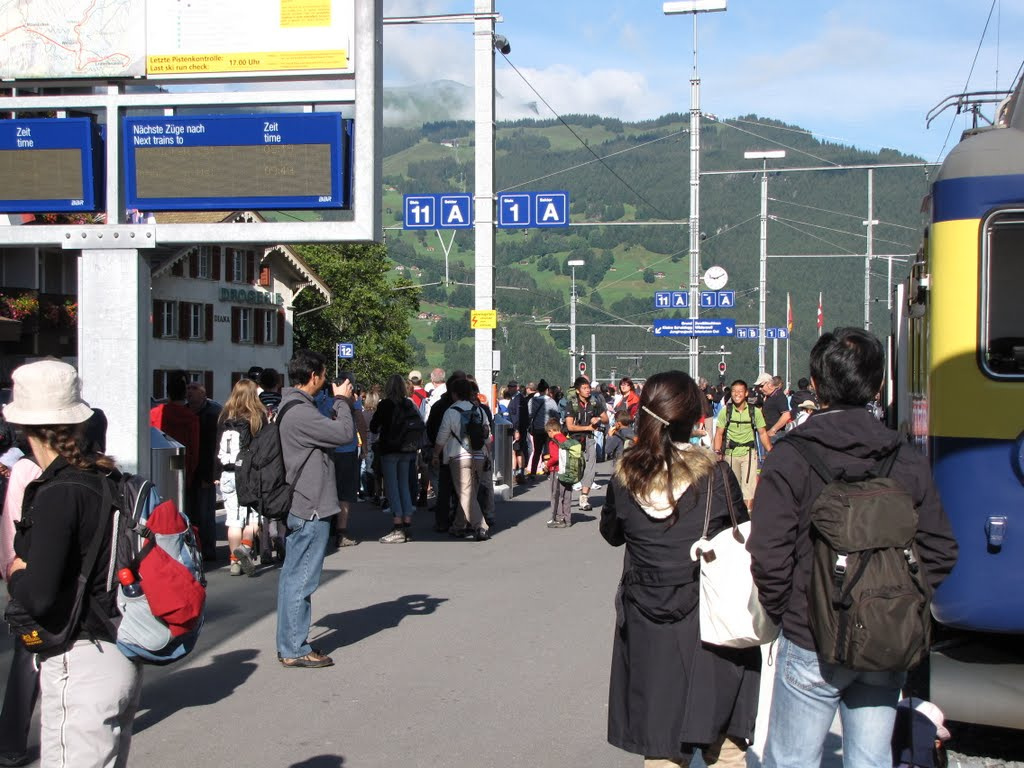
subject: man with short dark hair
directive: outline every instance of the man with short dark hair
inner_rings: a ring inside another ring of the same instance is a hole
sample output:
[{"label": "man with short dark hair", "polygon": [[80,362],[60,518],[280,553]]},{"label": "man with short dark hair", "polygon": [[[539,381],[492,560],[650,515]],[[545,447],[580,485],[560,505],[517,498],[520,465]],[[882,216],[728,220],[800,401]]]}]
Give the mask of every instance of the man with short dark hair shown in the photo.
[{"label": "man with short dark hair", "polygon": [[[780,442],[765,461],[756,495],[756,512],[747,544],[752,560],[751,569],[765,612],[781,626],[768,734],[762,765],[766,768],[804,768],[821,764],[823,745],[838,708],[842,707],[844,764],[849,768],[891,766],[890,744],[904,670],[858,671],[825,661],[819,654],[809,620],[812,556],[810,512],[825,483],[788,437]],[[856,477],[874,469],[884,459],[895,458],[890,477],[910,495],[918,516],[916,539],[919,563],[933,591],[951,571],[957,559],[957,544],[933,482],[927,460],[894,431],[875,420],[864,408],[880,387],[886,359],[879,339],[859,328],[841,328],[821,336],[810,353],[811,377],[824,409],[811,415],[795,433],[810,443],[831,472]]]},{"label": "man with short dark hair", "polygon": [[757,446],[759,441],[766,452],[771,450],[771,444],[766,432],[764,418],[760,410],[749,403],[747,382],[737,378],[730,387],[730,400],[720,411],[716,421],[713,443],[714,450],[720,459],[728,463],[739,482],[748,511],[752,509],[758,474]]},{"label": "man with short dark hair", "polygon": [[578,507],[582,511],[589,511],[593,508],[589,501],[589,493],[593,485],[596,472],[597,456],[595,435],[608,421],[608,412],[603,398],[593,393],[589,380],[584,376],[579,376],[574,383],[573,390],[568,397],[568,408],[565,421],[567,435],[583,443],[586,464],[584,468]]},{"label": "man with short dark hair", "polygon": [[[309,645],[308,635],[311,624],[311,596],[318,587],[333,517],[339,512],[334,465],[331,455],[335,446],[350,442],[356,434],[351,409],[345,401],[336,398],[333,404],[335,419],[327,418],[319,412],[313,398],[327,383],[325,360],[321,354],[308,350],[298,350],[289,363],[288,373],[291,386],[283,391],[282,410],[295,402],[281,418],[278,426],[287,480],[293,487],[292,507],[287,517],[288,536],[284,562],[279,579],[277,615],[277,645],[280,663],[286,667],[320,668],[332,665],[334,660]],[[332,385],[334,397],[351,397],[353,390],[352,380]]]},{"label": "man with short dark hair", "polygon": [[281,402],[281,388],[282,382],[280,373],[275,368],[266,368],[261,372],[258,383],[262,391],[258,396],[260,400],[267,409],[269,414],[275,414]]}]

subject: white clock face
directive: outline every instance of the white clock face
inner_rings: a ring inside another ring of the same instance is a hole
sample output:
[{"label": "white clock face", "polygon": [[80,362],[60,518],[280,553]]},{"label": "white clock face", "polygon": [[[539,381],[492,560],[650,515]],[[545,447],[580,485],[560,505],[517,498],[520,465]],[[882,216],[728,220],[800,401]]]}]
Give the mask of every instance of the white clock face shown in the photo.
[{"label": "white clock face", "polygon": [[713,266],[707,270],[703,277],[703,281],[707,287],[712,290],[717,290],[721,289],[727,284],[728,276],[727,272],[720,266]]}]

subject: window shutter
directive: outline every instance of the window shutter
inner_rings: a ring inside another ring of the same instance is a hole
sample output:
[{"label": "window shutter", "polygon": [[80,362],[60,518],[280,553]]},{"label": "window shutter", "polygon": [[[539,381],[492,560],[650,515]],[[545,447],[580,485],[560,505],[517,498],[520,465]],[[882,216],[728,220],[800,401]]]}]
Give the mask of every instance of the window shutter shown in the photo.
[{"label": "window shutter", "polygon": [[178,332],[178,339],[187,340],[190,338],[190,314],[189,310],[190,306],[187,302],[178,302],[179,325]]},{"label": "window shutter", "polygon": [[271,287],[271,271],[269,265],[265,265],[260,268],[259,277],[259,285],[262,287]]},{"label": "window shutter", "polygon": [[163,316],[164,306],[165,302],[154,298],[153,305],[152,326],[154,338],[162,338]]},{"label": "window shutter", "polygon": [[158,369],[153,369],[153,397],[158,400],[164,398],[164,374],[162,370]]},{"label": "window shutter", "polygon": [[212,280],[219,281],[221,274],[221,248],[218,246],[212,246],[210,249],[211,275]]},{"label": "window shutter", "polygon": [[285,332],[285,313],[283,309],[278,311],[277,322],[277,346],[283,346],[285,342],[284,338]]},{"label": "window shutter", "polygon": [[204,387],[206,390],[208,399],[214,399],[213,386],[214,380],[214,376],[213,372],[208,370],[209,371],[204,371],[203,376]]},{"label": "window shutter", "polygon": [[253,340],[255,345],[262,345],[264,342],[264,333],[265,311],[261,310],[257,310],[253,312],[253,321],[254,325],[253,334]]},{"label": "window shutter", "polygon": [[255,283],[256,279],[257,257],[255,251],[246,251],[245,272],[245,281],[250,285]]},{"label": "window shutter", "polygon": [[199,275],[199,256],[197,251],[193,250],[189,255],[189,276],[196,279]]},{"label": "window shutter", "polygon": [[240,307],[232,307],[231,312],[231,341],[236,344],[239,343],[240,331]]},{"label": "window shutter", "polygon": [[184,267],[183,260],[179,259],[178,261],[173,264],[171,270],[171,274],[179,277],[184,275]]},{"label": "window shutter", "polygon": [[206,341],[213,341],[214,331],[213,333],[214,321],[214,306],[211,304],[205,304],[205,337]]}]

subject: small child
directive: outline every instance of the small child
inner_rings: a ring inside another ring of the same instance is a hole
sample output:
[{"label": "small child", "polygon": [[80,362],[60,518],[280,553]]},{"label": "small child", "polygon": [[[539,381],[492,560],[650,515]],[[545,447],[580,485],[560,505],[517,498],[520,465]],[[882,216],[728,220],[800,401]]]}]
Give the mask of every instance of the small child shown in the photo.
[{"label": "small child", "polygon": [[605,452],[606,460],[616,461],[624,450],[632,446],[636,439],[634,430],[632,426],[633,418],[627,410],[616,412],[615,423],[609,431],[606,441]]},{"label": "small child", "polygon": [[559,466],[559,448],[567,439],[561,430],[561,425],[557,419],[549,419],[545,425],[545,431],[549,439],[547,448],[546,467],[549,475],[550,493],[552,509],[551,519],[547,522],[547,528],[568,528],[571,524],[572,487],[565,485],[558,480]]}]

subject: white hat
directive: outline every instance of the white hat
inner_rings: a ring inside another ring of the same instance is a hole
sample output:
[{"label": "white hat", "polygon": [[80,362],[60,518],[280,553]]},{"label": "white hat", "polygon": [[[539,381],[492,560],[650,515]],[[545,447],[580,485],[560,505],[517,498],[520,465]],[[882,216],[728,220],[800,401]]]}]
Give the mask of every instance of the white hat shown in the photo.
[{"label": "white hat", "polygon": [[808,399],[802,402],[798,406],[798,408],[801,409],[818,410],[818,406],[813,401]]},{"label": "white hat", "polygon": [[754,383],[754,386],[760,386],[771,382],[773,377],[769,374],[763,371],[757,378]]},{"label": "white hat", "polygon": [[409,371],[408,380],[414,384],[420,384],[422,381],[422,373],[418,370]]},{"label": "white hat", "polygon": [[55,360],[45,360],[20,366],[13,373],[13,399],[4,409],[4,418],[9,422],[22,425],[50,425],[83,423],[93,415],[93,411],[81,398],[81,385],[76,368],[66,363]]}]

